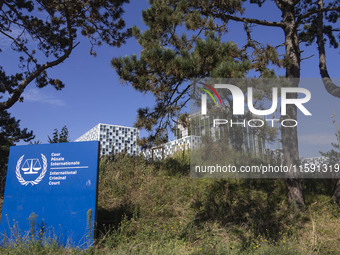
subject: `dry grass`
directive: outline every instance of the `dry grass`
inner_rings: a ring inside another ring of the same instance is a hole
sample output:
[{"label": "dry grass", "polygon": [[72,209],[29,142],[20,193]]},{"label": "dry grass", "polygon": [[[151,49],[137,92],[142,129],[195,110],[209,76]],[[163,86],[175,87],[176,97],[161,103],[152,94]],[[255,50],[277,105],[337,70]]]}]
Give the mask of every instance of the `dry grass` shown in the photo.
[{"label": "dry grass", "polygon": [[[304,213],[295,212],[286,202],[283,180],[237,180],[191,179],[183,170],[187,165],[187,155],[178,155],[171,161],[158,162],[150,164],[139,158],[120,156],[114,160],[103,160],[100,165],[98,230],[101,234],[95,247],[87,251],[49,247],[42,249],[33,245],[29,248],[32,254],[269,254],[340,254],[340,211],[331,201],[329,196],[318,194],[319,187],[312,193],[306,193],[307,209]],[[25,247],[9,247],[0,249],[0,253],[17,254],[26,249]],[[172,165],[177,165],[182,171],[171,169]]]}]

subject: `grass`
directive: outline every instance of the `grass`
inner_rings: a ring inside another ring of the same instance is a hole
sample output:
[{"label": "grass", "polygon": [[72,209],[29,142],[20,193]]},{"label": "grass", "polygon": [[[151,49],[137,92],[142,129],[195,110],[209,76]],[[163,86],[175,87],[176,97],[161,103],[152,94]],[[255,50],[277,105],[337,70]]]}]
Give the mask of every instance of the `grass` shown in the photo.
[{"label": "grass", "polygon": [[63,248],[52,242],[45,243],[23,240],[14,245],[0,248],[0,254],[27,254],[28,249],[33,254],[340,254],[340,210],[329,197],[326,181],[305,181],[306,191],[305,197],[307,209],[304,213],[298,212],[289,206],[286,200],[283,180],[196,179],[188,178],[189,158],[188,153],[179,153],[164,161],[149,163],[138,157],[118,156],[101,160],[100,168],[98,212],[98,237],[95,246],[86,251],[69,248]]}]

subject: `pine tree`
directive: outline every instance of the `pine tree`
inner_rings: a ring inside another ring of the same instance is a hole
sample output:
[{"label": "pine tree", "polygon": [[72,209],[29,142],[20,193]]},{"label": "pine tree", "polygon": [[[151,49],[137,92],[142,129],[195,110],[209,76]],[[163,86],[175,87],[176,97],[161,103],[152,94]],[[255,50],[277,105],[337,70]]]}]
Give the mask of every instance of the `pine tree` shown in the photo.
[{"label": "pine tree", "polygon": [[[7,73],[5,63],[0,64],[0,106],[0,110],[8,109],[18,101],[23,101],[22,93],[31,82],[35,81],[36,85],[40,88],[44,87],[49,84],[58,90],[64,88],[64,83],[57,78],[53,78],[49,77],[47,70],[62,63],[70,56],[73,50],[79,43],[77,39],[80,34],[88,38],[91,47],[90,54],[95,55],[94,46],[99,46],[104,43],[111,46],[120,46],[130,34],[130,30],[124,30],[125,22],[121,17],[124,12],[122,6],[129,0],[112,0],[104,1],[100,0],[88,1],[76,1],[64,0],[66,1],[38,0],[35,1],[27,0],[14,1],[0,0],[0,34],[3,39],[7,40],[11,51],[17,54],[18,58],[18,66],[22,70],[14,74]],[[4,49],[0,48],[0,52]]]},{"label": "pine tree", "polygon": [[[338,0],[332,1],[325,7],[322,0],[315,2],[308,0],[301,1],[285,0],[274,0],[275,5],[281,12],[281,17],[277,17],[277,21],[270,21],[251,18],[243,16],[244,1],[180,0],[155,0],[150,2],[151,7],[143,12],[143,20],[149,28],[143,34],[137,27],[132,31],[143,49],[138,59],[136,55],[113,59],[112,64],[123,81],[129,83],[138,90],[145,93],[150,92],[156,96],[156,106],[152,109],[139,109],[137,126],[150,130],[157,125],[156,131],[150,138],[155,139],[164,133],[166,127],[186,103],[185,99],[189,89],[188,80],[192,78],[214,77],[243,77],[250,68],[260,71],[263,78],[274,74],[268,67],[269,62],[286,69],[285,77],[289,79],[300,79],[301,60],[301,47],[304,43],[311,46],[316,40],[319,53],[319,62],[320,73],[326,89],[331,95],[340,97],[340,89],[332,81],[329,76],[326,65],[325,46],[326,36],[331,47],[338,47],[339,36],[334,36],[334,32],[338,31],[331,26],[337,22],[340,9]],[[252,39],[251,27],[256,25],[267,27],[274,27],[283,31],[284,38],[285,55],[283,59],[279,58],[274,46],[267,46]],[[299,159],[297,128],[281,128],[281,133],[284,157],[285,165],[298,165]],[[222,42],[221,36],[227,32],[227,25],[229,21],[242,22],[248,39],[246,45],[239,50],[233,42]],[[290,202],[302,210],[304,209],[304,203],[302,189],[302,180],[294,178],[286,179],[287,196]],[[293,105],[288,105],[286,118],[297,120],[297,108]],[[255,4],[261,7],[265,0],[251,0],[249,4]],[[292,94],[290,98],[296,98],[297,94]],[[251,65],[247,59],[254,61]],[[224,47],[228,51],[221,51]]]},{"label": "pine tree", "polygon": [[18,142],[22,140],[26,142],[30,141],[35,138],[32,131],[28,131],[27,128],[21,129],[20,126],[20,120],[17,120],[13,117],[6,111],[0,111],[0,166],[1,176],[4,175],[7,164],[10,146],[14,146]]},{"label": "pine tree", "polygon": [[48,135],[48,142],[51,143],[65,143],[70,142],[68,129],[66,125],[64,125],[60,132],[60,134],[57,128],[55,128],[53,133],[53,137],[51,139]]},{"label": "pine tree", "polygon": [[149,146],[153,143],[157,144],[168,140],[168,128],[175,121],[181,117],[179,113],[189,100],[190,87],[189,83],[191,79],[209,77],[229,77],[242,78],[251,67],[250,61],[243,57],[243,52],[232,42],[223,42],[221,36],[226,29],[224,25],[215,24],[213,19],[205,18],[197,11],[191,11],[187,1],[150,1],[151,7],[143,13],[143,20],[150,28],[143,33],[135,26],[132,31],[143,49],[138,59],[136,55],[116,58],[112,59],[112,64],[123,81],[130,83],[135,89],[143,93],[152,92],[156,99],[156,104],[153,109],[143,108],[138,110],[138,119],[135,125],[139,128],[144,128],[151,133],[148,139],[141,139],[140,144]]}]

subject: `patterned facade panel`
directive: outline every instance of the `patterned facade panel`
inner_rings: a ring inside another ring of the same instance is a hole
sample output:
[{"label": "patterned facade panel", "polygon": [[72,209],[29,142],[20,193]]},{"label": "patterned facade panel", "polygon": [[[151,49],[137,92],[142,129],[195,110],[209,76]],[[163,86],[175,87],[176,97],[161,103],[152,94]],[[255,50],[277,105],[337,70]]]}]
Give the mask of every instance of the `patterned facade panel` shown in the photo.
[{"label": "patterned facade panel", "polygon": [[318,157],[314,157],[301,159],[301,163],[302,165],[305,164],[316,165],[329,164],[329,158],[328,158],[324,156],[320,156]]},{"label": "patterned facade panel", "polygon": [[97,125],[81,136],[77,139],[76,138],[75,142],[84,141],[99,141],[99,132],[100,124]]},{"label": "patterned facade panel", "polygon": [[142,152],[143,156],[147,159],[151,159],[153,153],[153,159],[159,159],[166,158],[171,155],[178,151],[189,150],[198,147],[200,143],[201,139],[199,136],[187,136],[185,137],[171,141],[160,146],[152,148],[153,149],[148,149]]},{"label": "patterned facade panel", "polygon": [[116,125],[102,124],[98,124],[97,126],[90,130],[82,136],[75,141],[89,141],[85,139],[92,139],[100,141],[100,154],[101,156],[121,153],[125,152],[129,155],[138,155],[138,150],[137,141],[139,136],[139,132],[137,128]]}]

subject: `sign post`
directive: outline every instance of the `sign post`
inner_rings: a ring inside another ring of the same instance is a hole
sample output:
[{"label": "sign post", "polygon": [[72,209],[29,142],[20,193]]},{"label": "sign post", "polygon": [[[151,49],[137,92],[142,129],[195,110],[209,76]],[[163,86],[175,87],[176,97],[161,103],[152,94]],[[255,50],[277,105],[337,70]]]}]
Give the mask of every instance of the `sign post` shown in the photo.
[{"label": "sign post", "polygon": [[99,141],[89,142],[61,143],[38,145],[17,146],[11,147],[8,166],[0,227],[1,241],[11,242],[19,238],[27,237],[39,239],[52,239],[62,245],[85,248],[89,247],[94,242],[94,230],[96,213],[98,172],[98,161]]}]

